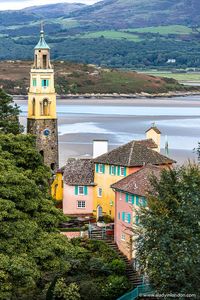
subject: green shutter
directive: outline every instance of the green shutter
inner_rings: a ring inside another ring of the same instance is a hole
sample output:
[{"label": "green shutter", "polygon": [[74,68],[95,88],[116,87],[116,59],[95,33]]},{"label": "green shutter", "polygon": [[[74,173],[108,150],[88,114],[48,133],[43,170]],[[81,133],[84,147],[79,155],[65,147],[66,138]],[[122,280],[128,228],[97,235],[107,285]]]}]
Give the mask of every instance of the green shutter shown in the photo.
[{"label": "green shutter", "polygon": [[75,186],[75,195],[78,195],[78,186]]},{"label": "green shutter", "polygon": [[147,205],[147,201],[145,197],[143,197],[143,206],[146,207]]},{"label": "green shutter", "polygon": [[109,164],[109,173],[111,176],[111,166]]},{"label": "green shutter", "polygon": [[118,214],[118,218],[120,221],[120,211]]},{"label": "green shutter", "polygon": [[103,175],[105,172],[105,165],[102,165]]},{"label": "green shutter", "polygon": [[136,195],[136,205],[139,205],[139,196]]},{"label": "green shutter", "polygon": [[129,196],[126,192],[126,201],[128,204]]},{"label": "green shutter", "polygon": [[48,88],[49,84],[49,80],[46,80],[46,85]]},{"label": "green shutter", "polygon": [[128,213],[128,223],[131,223],[131,215],[132,214]]},{"label": "green shutter", "polygon": [[125,221],[125,212],[122,212],[122,221]]},{"label": "green shutter", "polygon": [[127,168],[125,166],[124,171],[124,176],[127,176]]},{"label": "green shutter", "polygon": [[88,195],[88,187],[86,186],[84,186],[84,195]]},{"label": "green shutter", "polygon": [[132,202],[133,205],[134,203],[134,195],[131,196]]},{"label": "green shutter", "polygon": [[118,166],[117,171],[117,175],[120,176],[120,166]]},{"label": "green shutter", "polygon": [[100,172],[99,171],[99,164],[96,164],[96,173]]}]

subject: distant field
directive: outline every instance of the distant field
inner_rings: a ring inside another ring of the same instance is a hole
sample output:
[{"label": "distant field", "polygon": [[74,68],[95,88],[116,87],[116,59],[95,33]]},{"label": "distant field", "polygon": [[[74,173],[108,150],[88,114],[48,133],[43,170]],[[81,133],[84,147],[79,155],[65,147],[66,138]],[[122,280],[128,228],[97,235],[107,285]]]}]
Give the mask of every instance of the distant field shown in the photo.
[{"label": "distant field", "polygon": [[145,74],[152,75],[162,77],[172,78],[177,80],[181,82],[200,82],[200,72],[194,73],[178,73],[164,72],[154,71],[148,70],[150,71],[141,72]]},{"label": "distant field", "polygon": [[158,33],[162,35],[173,34],[188,34],[192,33],[192,29],[186,26],[178,25],[171,25],[169,26],[148,27],[141,28],[129,29],[122,30],[125,31],[133,32],[146,33]]},{"label": "distant field", "polygon": [[131,41],[138,42],[142,40],[136,35],[129,33],[131,34],[121,31],[116,31],[112,30],[110,31],[100,31],[88,33],[81,35],[77,35],[77,37],[86,38],[98,38],[103,36],[104,38],[109,39],[125,39]]}]

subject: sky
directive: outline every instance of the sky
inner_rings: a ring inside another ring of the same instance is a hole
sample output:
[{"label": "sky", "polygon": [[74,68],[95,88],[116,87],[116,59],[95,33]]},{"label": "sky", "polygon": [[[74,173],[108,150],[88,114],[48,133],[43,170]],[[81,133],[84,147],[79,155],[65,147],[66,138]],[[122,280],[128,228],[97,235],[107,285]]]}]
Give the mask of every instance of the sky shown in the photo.
[{"label": "sky", "polygon": [[57,3],[61,3],[65,2],[70,3],[76,3],[93,4],[101,0],[5,0],[0,0],[0,10],[7,10],[12,9],[10,10],[20,9],[31,6],[40,5],[50,4]]}]

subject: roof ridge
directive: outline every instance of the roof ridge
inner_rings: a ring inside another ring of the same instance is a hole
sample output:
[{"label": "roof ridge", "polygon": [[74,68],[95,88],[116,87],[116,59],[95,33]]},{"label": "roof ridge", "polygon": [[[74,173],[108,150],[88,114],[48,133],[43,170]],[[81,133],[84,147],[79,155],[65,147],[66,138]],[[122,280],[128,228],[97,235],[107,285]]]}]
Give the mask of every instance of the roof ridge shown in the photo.
[{"label": "roof ridge", "polygon": [[128,162],[128,165],[130,165],[131,160],[134,146],[135,145],[135,141],[132,141],[132,145],[130,151]]}]

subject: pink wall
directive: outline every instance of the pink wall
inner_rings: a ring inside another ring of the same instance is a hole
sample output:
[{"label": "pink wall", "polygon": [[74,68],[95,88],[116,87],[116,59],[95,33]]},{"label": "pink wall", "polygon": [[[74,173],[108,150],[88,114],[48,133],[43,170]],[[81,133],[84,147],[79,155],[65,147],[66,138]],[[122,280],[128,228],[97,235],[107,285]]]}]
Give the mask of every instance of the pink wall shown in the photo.
[{"label": "pink wall", "polygon": [[[70,215],[71,214],[92,214],[93,212],[93,187],[89,186],[88,187],[88,194],[86,195],[75,195],[75,188],[74,186],[70,186],[64,183],[63,194],[63,210],[64,214]],[[86,201],[86,207],[84,208],[77,208],[77,202],[78,200],[82,201]]]},{"label": "pink wall", "polygon": [[[130,245],[130,238],[132,234],[131,230],[132,226],[133,218],[133,213],[132,204],[127,203],[126,200],[126,194],[122,193],[121,196],[121,201],[120,198],[120,192],[115,192],[115,231],[114,235],[115,241],[121,251],[122,252],[126,255],[128,259],[132,259],[132,248]],[[131,224],[127,223],[122,220],[122,212],[130,213],[131,215]],[[123,232],[125,235],[125,241],[121,239],[122,235]],[[119,217],[119,213],[120,215],[120,220]]]}]

